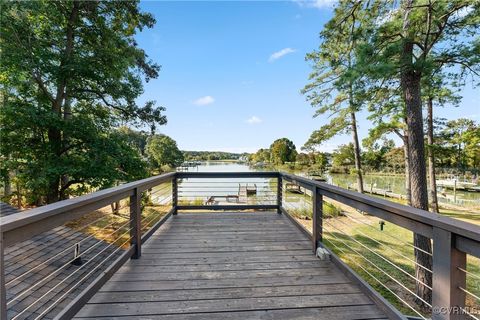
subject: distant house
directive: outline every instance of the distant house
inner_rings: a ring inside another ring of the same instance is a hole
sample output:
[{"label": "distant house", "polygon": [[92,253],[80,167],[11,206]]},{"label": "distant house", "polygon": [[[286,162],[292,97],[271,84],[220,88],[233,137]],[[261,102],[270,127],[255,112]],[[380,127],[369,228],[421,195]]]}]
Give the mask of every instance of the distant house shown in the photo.
[{"label": "distant house", "polygon": [[[65,226],[61,226],[33,237],[29,240],[16,244],[5,249],[5,269],[6,277],[8,318],[23,319],[35,319],[41,315],[44,319],[51,319],[73,300],[76,296],[104,270],[108,264],[100,266],[90,276],[84,277],[90,272],[103,260],[109,256],[117,247],[113,246],[90,235],[75,231]],[[4,203],[0,202],[0,218],[13,214],[22,214],[19,210]],[[71,263],[74,257],[74,247],[80,242],[80,252],[87,252],[81,257],[83,262],[80,266]],[[121,254],[121,250],[109,258],[112,259]],[[50,306],[54,307],[49,310]]]}]

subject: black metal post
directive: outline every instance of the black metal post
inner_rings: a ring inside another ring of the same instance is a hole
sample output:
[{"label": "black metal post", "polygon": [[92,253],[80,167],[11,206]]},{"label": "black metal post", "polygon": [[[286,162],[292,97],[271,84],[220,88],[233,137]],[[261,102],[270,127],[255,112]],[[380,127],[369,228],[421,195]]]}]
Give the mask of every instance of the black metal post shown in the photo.
[{"label": "black metal post", "polygon": [[141,233],[141,192],[135,187],[134,193],[130,198],[130,227],[131,245],[135,247],[135,251],[133,255],[132,254],[132,259],[137,259],[141,257],[141,242],[142,244],[141,238],[142,234]]},{"label": "black metal post", "polygon": [[282,212],[281,207],[282,209],[282,198],[283,194],[282,193],[283,187],[283,183],[281,175],[279,173],[279,176],[277,180],[277,213],[281,214]]},{"label": "black metal post", "polygon": [[176,175],[172,180],[172,199],[173,215],[177,215],[178,199],[178,183]]},{"label": "black metal post", "polygon": [[323,225],[322,226],[323,212],[323,197],[318,187],[315,186],[312,191],[313,215],[312,213],[313,219],[312,238],[313,250],[315,254],[319,245],[322,240],[322,233],[323,233],[322,229]]},{"label": "black metal post", "polygon": [[7,306],[6,295],[5,274],[5,267],[4,258],[5,260],[4,251],[4,244],[3,233],[0,232],[0,319],[7,319]]}]

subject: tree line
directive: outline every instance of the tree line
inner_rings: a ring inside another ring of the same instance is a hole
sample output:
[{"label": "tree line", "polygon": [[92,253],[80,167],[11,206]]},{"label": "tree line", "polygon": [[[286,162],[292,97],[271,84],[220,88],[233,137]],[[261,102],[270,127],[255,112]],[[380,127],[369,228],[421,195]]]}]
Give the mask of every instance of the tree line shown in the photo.
[{"label": "tree line", "polygon": [[323,152],[312,151],[306,152],[298,152],[297,148],[293,142],[287,138],[281,138],[274,141],[269,148],[261,148],[256,152],[248,155],[248,161],[253,164],[260,164],[260,163],[272,165],[281,166],[286,164],[293,165],[292,169],[303,169],[308,168],[313,169],[317,169],[324,172],[327,168],[331,154]]},{"label": "tree line", "polygon": [[[435,144],[426,146],[434,149],[435,157],[435,170],[445,175],[463,175],[472,178],[477,178],[480,170],[480,124],[470,119],[462,118],[453,120],[440,119],[435,123],[434,138]],[[373,139],[369,136],[362,140],[363,149],[360,151],[361,159],[362,171],[366,173],[405,173],[405,160],[404,147],[396,147],[394,140],[385,137],[380,139]],[[351,143],[337,147],[332,154],[332,167],[329,172],[336,173],[355,173],[354,150],[354,145]]]},{"label": "tree line", "polygon": [[[358,130],[357,116],[360,111],[367,111],[374,125],[369,134],[371,145],[389,134],[396,134],[403,142],[403,157],[408,203],[416,208],[438,212],[438,205],[436,201],[436,163],[444,156],[441,150],[444,146],[435,125],[435,108],[456,106],[462,98],[458,96],[458,90],[468,83],[478,84],[480,69],[480,3],[466,0],[438,1],[405,0],[399,1],[363,1],[345,0],[338,3],[331,18],[320,33],[320,47],[306,56],[312,67],[308,83],[302,91],[315,110],[315,117],[327,116],[328,122],[312,134],[306,145],[312,147],[318,146],[335,135],[349,133],[352,139],[349,150],[353,152],[354,171],[357,176],[358,191],[363,193],[363,173],[361,148]],[[452,130],[448,141],[457,146],[449,149],[453,154],[448,158],[457,166],[478,165],[478,125],[462,119],[448,123],[447,127],[466,128],[461,134]],[[431,240],[415,233],[414,240],[416,262],[427,269],[432,269]],[[417,302],[425,307],[431,302],[431,274],[417,265],[416,275],[421,281],[417,282],[415,293],[419,298]],[[465,144],[465,139],[469,140],[469,148]],[[458,138],[463,141],[455,143]],[[428,195],[429,188],[431,203]]]},{"label": "tree line", "polygon": [[[157,127],[166,124],[165,109],[152,100],[140,105],[135,101],[143,92],[143,84],[158,77],[160,68],[135,41],[135,34],[144,29],[153,27],[156,21],[151,14],[140,9],[138,1],[11,1],[3,3],[0,12],[0,45],[2,49],[2,62],[0,66],[0,122],[0,174],[7,201],[15,190],[18,205],[43,205],[94,190],[141,178],[164,165],[173,165],[183,161],[175,142],[166,136],[156,134]],[[147,128],[147,132],[135,131],[127,128]]]},{"label": "tree line", "polygon": [[248,155],[244,153],[236,153],[217,151],[183,151],[185,158],[185,160],[190,161],[204,161],[227,160],[239,160]]}]

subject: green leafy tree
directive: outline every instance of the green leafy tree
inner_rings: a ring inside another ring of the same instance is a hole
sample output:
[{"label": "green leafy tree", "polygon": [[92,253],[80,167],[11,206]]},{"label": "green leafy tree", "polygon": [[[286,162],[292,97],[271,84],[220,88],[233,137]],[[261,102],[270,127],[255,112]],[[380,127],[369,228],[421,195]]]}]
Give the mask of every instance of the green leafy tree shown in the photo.
[{"label": "green leafy tree", "polygon": [[480,126],[471,119],[461,118],[459,119],[447,121],[439,134],[438,140],[442,145],[442,153],[444,153],[446,157],[451,158],[447,161],[443,161],[448,165],[456,168],[460,172],[464,172],[468,169],[479,169],[479,159],[478,155],[480,151]]},{"label": "green leafy tree", "polygon": [[395,148],[386,153],[384,157],[385,157],[386,165],[389,169],[395,173],[397,173],[404,172],[405,168],[405,154],[404,156],[405,149],[401,147],[397,148]]},{"label": "green leafy tree", "polygon": [[336,148],[332,154],[332,165],[331,172],[336,172],[349,173],[352,168],[354,167],[355,163],[355,152],[353,142],[348,144],[341,145]]},{"label": "green leafy tree", "polygon": [[322,172],[324,172],[326,169],[329,163],[329,154],[320,152],[312,152],[308,154],[312,160],[312,163]]},{"label": "green leafy tree", "polygon": [[265,163],[266,162],[270,162],[271,157],[270,150],[261,148],[256,153],[252,155],[251,161],[254,162],[261,162]]},{"label": "green leafy tree", "polygon": [[[424,97],[427,113],[426,121],[427,151],[430,200],[430,209],[434,212],[439,213],[439,208],[437,195],[436,176],[436,165],[435,156],[437,147],[434,139],[435,135],[434,116],[434,104],[437,106],[443,106],[448,104],[452,106],[458,106],[461,99],[454,91],[453,87],[461,85],[456,81],[455,82],[456,75],[454,74],[442,72],[442,64],[435,64],[429,75],[424,77],[422,83],[422,94]],[[450,80],[450,86],[448,83]]]},{"label": "green leafy tree", "polygon": [[73,117],[68,123],[69,132],[73,132],[68,140],[76,146],[68,149],[67,156],[56,159],[51,159],[52,155],[46,142],[45,124],[54,119],[51,114],[39,112],[31,108],[9,103],[1,108],[0,119],[2,126],[0,130],[0,153],[9,155],[10,162],[1,164],[16,173],[14,179],[17,185],[21,187],[28,204],[40,205],[44,203],[49,190],[49,180],[52,174],[59,176],[68,172],[69,180],[59,187],[59,198],[64,199],[100,188],[112,187],[116,182],[136,180],[147,176],[146,165],[137,149],[126,143],[126,136],[121,131],[109,129],[108,123],[103,123],[100,118],[91,119],[86,116],[80,116],[84,110],[77,106],[78,116]]},{"label": "green leafy tree", "polygon": [[310,82],[302,91],[306,96],[311,105],[317,108],[315,116],[328,115],[329,122],[311,134],[305,146],[319,145],[324,142],[339,134],[351,133],[354,147],[355,163],[358,191],[363,193],[363,180],[361,166],[361,148],[358,135],[356,115],[364,105],[366,80],[362,72],[362,66],[357,63],[357,47],[374,25],[369,17],[376,6],[369,5],[368,11],[362,1],[340,1],[334,12],[333,18],[325,24],[324,29],[320,32],[321,43],[318,51],[307,54],[306,59],[312,62],[313,71],[309,78]]},{"label": "green leafy tree", "polygon": [[183,151],[185,158],[185,160],[205,161],[206,160],[239,160],[244,154],[216,151]]},{"label": "green leafy tree", "polygon": [[[112,183],[116,176],[105,176],[109,165],[121,163],[123,155],[114,153],[121,144],[110,145],[109,141],[115,134],[115,129],[121,122],[133,125],[149,125],[153,131],[156,125],[163,125],[167,120],[161,113],[164,109],[149,101],[143,106],[136,105],[135,100],[143,91],[143,81],[158,77],[159,66],[149,60],[145,52],[137,46],[134,36],[140,29],[153,27],[155,20],[151,15],[140,10],[137,1],[42,1],[11,1],[2,3],[0,30],[1,34],[2,60],[0,67],[3,100],[2,113],[2,123],[10,124],[2,127],[2,144],[7,144],[2,150],[2,158],[9,159],[10,170],[16,169],[29,190],[34,190],[49,204],[67,196],[72,188],[101,187]],[[136,175],[125,172],[124,179],[128,180]],[[104,156],[117,161],[102,161]]]},{"label": "green leafy tree", "polygon": [[306,165],[311,164],[310,160],[311,160],[308,154],[302,152],[297,154],[295,162],[299,164]]},{"label": "green leafy tree", "polygon": [[165,135],[155,135],[148,138],[146,146],[146,152],[153,166],[159,169],[163,166],[167,166],[173,168],[182,164],[184,160],[184,156],[182,152],[178,149],[177,144],[173,139]]},{"label": "green leafy tree", "polygon": [[296,158],[297,154],[296,148],[293,142],[286,138],[282,138],[274,141],[270,147],[270,157],[272,163],[277,164],[283,164],[287,162],[294,162]]},{"label": "green leafy tree", "polygon": [[147,155],[146,154],[145,152],[147,140],[149,136],[148,132],[142,131],[137,131],[130,128],[126,126],[122,126],[117,130],[125,137],[125,141],[132,147],[138,150],[139,153],[143,156]]},{"label": "green leafy tree", "polygon": [[362,154],[362,159],[365,165],[369,168],[374,171],[379,171],[383,170],[386,165],[385,155],[392,150],[395,146],[394,141],[389,139],[385,139],[380,143],[376,142],[371,144],[363,143],[367,150]]},{"label": "green leafy tree", "polygon": [[[405,105],[405,120],[408,143],[409,169],[411,195],[410,204],[417,208],[428,210],[428,199],[422,105],[422,79],[431,75],[432,66],[439,64],[451,70],[458,69],[460,75],[467,73],[478,74],[478,65],[480,58],[478,54],[480,46],[478,21],[480,13],[480,3],[466,0],[446,1],[426,1],[404,0],[399,2],[393,1],[378,2],[382,5],[377,18],[378,26],[373,32],[369,42],[365,46],[368,58],[361,63],[368,66],[374,76],[383,81],[387,79],[397,79],[400,85],[401,95]],[[427,305],[422,301],[431,302],[431,291],[428,287],[432,281],[432,274],[425,270],[431,269],[431,242],[428,238],[415,234],[414,245],[421,250],[415,250],[416,262],[425,268],[416,267],[417,278],[422,281],[417,283],[416,290],[419,305]]]}]

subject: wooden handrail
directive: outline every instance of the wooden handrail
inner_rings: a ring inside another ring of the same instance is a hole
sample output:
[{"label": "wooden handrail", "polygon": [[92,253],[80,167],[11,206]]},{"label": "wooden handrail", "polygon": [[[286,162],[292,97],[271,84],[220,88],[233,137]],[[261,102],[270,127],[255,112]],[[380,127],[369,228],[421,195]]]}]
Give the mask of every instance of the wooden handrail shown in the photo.
[{"label": "wooden handrail", "polygon": [[[415,224],[411,226],[404,226],[408,229],[431,238],[433,237],[433,227],[440,228],[480,243],[480,226],[427,211],[385,200],[327,184],[327,183],[316,181],[301,177],[285,173],[281,173],[282,178],[287,181],[295,182],[311,191],[315,186],[322,195],[333,199],[359,209],[360,205],[366,206],[368,210],[362,210],[373,215],[379,215],[383,213],[395,217],[405,218],[414,222]],[[412,226],[419,226],[414,231]],[[385,215],[379,217],[384,219]],[[368,208],[372,209],[369,212]]]},{"label": "wooden handrail", "polygon": [[[466,270],[466,254],[480,257],[480,227],[476,225],[437,214],[348,190],[337,187],[324,183],[285,173],[281,173],[281,179],[296,184],[312,191],[313,228],[311,235],[314,252],[320,244],[323,233],[322,226],[323,214],[322,210],[323,204],[322,197],[324,196],[383,219],[405,228],[413,232],[426,236],[433,240],[433,244],[432,316],[432,320],[444,320],[463,319],[462,314],[465,306],[466,294],[461,288],[466,288],[466,274],[461,270]],[[282,211],[288,214],[288,210],[282,207]],[[301,225],[296,223],[298,227],[305,231]]]},{"label": "wooden handrail", "polygon": [[[464,285],[465,277],[455,271],[458,266],[464,268],[466,253],[480,258],[480,226],[422,210],[330,185],[325,183],[286,173],[276,172],[173,172],[133,182],[15,214],[2,218],[0,225],[0,284],[2,293],[0,297],[1,316],[6,318],[5,284],[4,277],[4,248],[40,233],[54,228],[118,200],[129,197],[132,226],[132,246],[119,262],[129,257],[139,258],[141,254],[140,213],[140,193],[162,183],[172,181],[172,208],[168,216],[177,214],[177,210],[187,209],[226,210],[259,209],[275,209],[280,213],[289,213],[282,205],[282,184],[287,181],[312,191],[313,215],[314,229],[313,227],[312,244],[315,251],[322,243],[322,222],[323,216],[322,207],[323,199],[327,197],[385,220],[414,232],[433,239],[433,269],[435,275],[433,285],[433,305],[447,307],[462,306],[461,301],[464,297],[457,286]],[[275,178],[278,186],[272,193],[276,198],[276,203],[271,205],[263,204],[242,204],[218,206],[196,205],[178,206],[178,179],[187,179],[189,178],[203,179],[218,178]],[[431,315],[435,319],[453,319],[449,314]],[[93,284],[88,294],[92,294],[98,286],[100,282]],[[79,307],[86,296],[82,296],[75,304],[75,308]],[[109,273],[116,271],[117,264]]]},{"label": "wooden handrail", "polygon": [[[0,319],[7,319],[7,306],[6,295],[4,249],[8,246],[28,239],[41,233],[62,225],[67,222],[81,217],[84,215],[121,199],[130,197],[130,230],[131,246],[108,268],[109,272],[104,273],[95,280],[90,289],[83,292],[77,297],[71,309],[61,314],[73,316],[79,309],[82,301],[87,301],[94,293],[92,288],[97,288],[120,267],[126,259],[131,258],[138,259],[141,255],[141,246],[142,242],[141,227],[141,193],[164,182],[174,181],[177,173],[173,172],[128,183],[115,187],[70,199],[3,217],[0,222]],[[152,228],[157,228],[161,224],[157,224]]]},{"label": "wooden handrail", "polygon": [[140,193],[157,185],[174,179],[176,173],[172,172],[128,183],[118,186],[62,201],[3,217],[0,223],[0,233],[3,234],[4,245],[8,246],[27,239],[35,235],[54,228],[74,219],[78,218],[92,211],[103,207],[118,200],[132,196],[137,189]]},{"label": "wooden handrail", "polygon": [[176,176],[178,179],[187,178],[278,178],[281,173],[274,171],[266,172],[268,171],[254,171],[252,172],[177,172]]},{"label": "wooden handrail", "polygon": [[[281,173],[274,171],[269,172],[263,171],[253,171],[251,172],[177,172],[175,180],[192,178],[193,179],[213,179],[236,178],[240,179],[251,178],[259,178],[263,179],[270,178],[279,179]],[[276,198],[277,200],[275,204],[246,204],[230,205],[232,204],[224,205],[190,205],[192,204],[184,205],[175,205],[176,210],[276,210],[280,213],[280,207],[279,196],[281,200],[281,194],[280,189],[276,189]],[[175,200],[175,204],[178,200],[178,195],[177,190],[178,186],[176,181],[173,191],[173,197]]]}]

